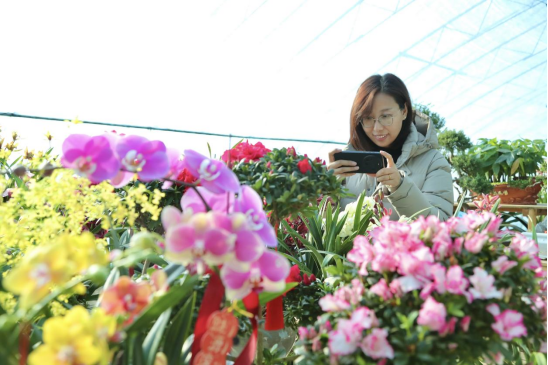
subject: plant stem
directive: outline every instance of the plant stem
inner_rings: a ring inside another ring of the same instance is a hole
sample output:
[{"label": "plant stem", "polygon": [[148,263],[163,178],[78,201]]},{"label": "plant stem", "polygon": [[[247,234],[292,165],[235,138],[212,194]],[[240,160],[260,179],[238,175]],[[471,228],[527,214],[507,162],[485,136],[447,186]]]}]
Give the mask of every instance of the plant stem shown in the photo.
[{"label": "plant stem", "polygon": [[263,307],[259,305],[258,315],[257,313],[259,325],[258,331],[257,342],[258,340],[257,347],[257,352],[256,361],[257,365],[262,365],[263,363],[263,358],[264,340],[264,336],[262,331],[261,330],[260,320],[262,319],[262,311]]}]

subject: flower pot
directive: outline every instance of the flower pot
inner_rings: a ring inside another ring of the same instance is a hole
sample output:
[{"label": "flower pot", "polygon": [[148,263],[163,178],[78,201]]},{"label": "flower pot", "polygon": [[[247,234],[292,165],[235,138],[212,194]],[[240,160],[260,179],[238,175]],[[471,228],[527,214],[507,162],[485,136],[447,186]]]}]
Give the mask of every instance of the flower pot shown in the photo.
[{"label": "flower pot", "polygon": [[[524,189],[521,189],[516,187],[512,187],[505,183],[493,185],[494,190],[490,195],[499,195],[502,204],[504,204],[535,205],[538,195],[542,188],[542,182],[538,182]],[[481,196],[479,196],[473,192],[474,200],[481,200]]]}]

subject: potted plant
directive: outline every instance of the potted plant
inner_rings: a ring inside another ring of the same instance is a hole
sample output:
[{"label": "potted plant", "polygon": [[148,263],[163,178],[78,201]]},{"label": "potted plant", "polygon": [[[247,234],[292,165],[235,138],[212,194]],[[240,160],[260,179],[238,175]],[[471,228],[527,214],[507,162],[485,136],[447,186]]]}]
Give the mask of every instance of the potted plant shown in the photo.
[{"label": "potted plant", "polygon": [[546,157],[546,141],[538,139],[534,140],[525,139],[509,140],[502,140],[481,138],[478,143],[464,153],[457,155],[453,157],[453,167],[462,176],[457,180],[460,186],[471,191],[475,195],[492,192],[501,198],[501,203],[512,204],[535,204],[543,183],[536,178],[540,167]]}]

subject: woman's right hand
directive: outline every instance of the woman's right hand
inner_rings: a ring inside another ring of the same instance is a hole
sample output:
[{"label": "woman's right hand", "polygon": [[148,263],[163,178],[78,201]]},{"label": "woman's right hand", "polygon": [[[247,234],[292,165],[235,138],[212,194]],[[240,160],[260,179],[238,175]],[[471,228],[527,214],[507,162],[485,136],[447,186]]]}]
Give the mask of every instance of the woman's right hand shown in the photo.
[{"label": "woman's right hand", "polygon": [[334,154],[343,151],[340,149],[335,149],[329,153],[329,163],[327,166],[327,170],[334,170],[334,174],[343,177],[349,177],[355,175],[355,171],[359,169],[356,162],[352,161],[344,160],[339,160],[335,161]]}]

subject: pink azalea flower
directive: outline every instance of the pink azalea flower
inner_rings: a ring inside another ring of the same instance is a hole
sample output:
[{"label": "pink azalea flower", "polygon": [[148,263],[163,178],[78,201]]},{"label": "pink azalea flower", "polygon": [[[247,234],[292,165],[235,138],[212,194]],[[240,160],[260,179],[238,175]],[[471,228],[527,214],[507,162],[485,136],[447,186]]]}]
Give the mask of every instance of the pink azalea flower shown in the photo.
[{"label": "pink azalea flower", "polygon": [[350,319],[342,319],[338,321],[337,330],[329,332],[329,347],[332,353],[336,355],[347,355],[353,353],[358,348],[360,340],[362,339],[362,333],[364,329],[368,329],[375,326],[378,326],[378,321],[373,311],[366,307],[362,307],[354,311]]},{"label": "pink azalea flower", "polygon": [[542,273],[542,269],[537,270],[542,267],[539,259],[538,258],[538,254],[539,250],[538,245],[535,241],[526,237],[519,233],[516,233],[511,242],[510,248],[513,249],[517,256],[521,259],[526,256],[530,259],[524,266],[525,268]]},{"label": "pink azalea flower", "polygon": [[464,247],[470,252],[476,254],[480,252],[485,244],[486,243],[488,242],[489,238],[486,234],[474,232],[471,232],[471,233],[467,235],[464,243]]},{"label": "pink azalea flower", "polygon": [[387,252],[384,252],[376,254],[371,264],[371,268],[372,270],[380,273],[391,272],[395,271],[397,267],[398,263],[395,256]]},{"label": "pink azalea flower", "polygon": [[362,235],[357,235],[353,242],[353,248],[347,255],[347,259],[351,262],[355,263],[359,268],[359,274],[364,276],[368,276],[367,266],[373,259],[375,256],[375,252],[373,246],[369,243],[369,239]]},{"label": "pink azalea flower", "polygon": [[505,341],[510,341],[514,338],[518,338],[527,335],[527,330],[523,322],[523,315],[515,310],[508,309],[495,316],[495,323],[491,325],[491,326],[496,333],[500,335],[501,339]]},{"label": "pink azalea flower", "polygon": [[226,192],[239,192],[240,186],[237,176],[222,162],[208,158],[192,150],[185,150],[184,155],[183,166],[188,169],[193,176],[197,176],[202,186],[213,193],[218,194]]},{"label": "pink azalea flower", "polygon": [[492,262],[492,266],[495,270],[501,274],[502,274],[506,271],[518,265],[517,262],[508,260],[508,257],[503,255],[499,257],[496,261]]},{"label": "pink azalea flower", "polygon": [[423,304],[419,313],[419,316],[417,320],[417,324],[425,326],[434,331],[440,331],[445,325],[445,318],[447,314],[444,304],[437,302],[433,297],[429,297]]},{"label": "pink azalea flower", "polygon": [[474,286],[469,290],[472,295],[474,299],[489,299],[493,298],[497,299],[501,299],[503,295],[502,291],[496,289],[494,285],[495,278],[487,273],[483,268],[477,267],[473,269],[475,274],[469,277],[470,283]]},{"label": "pink azalea flower", "polygon": [[221,277],[226,289],[226,295],[228,300],[242,299],[253,291],[256,292],[280,292],[284,290],[285,286],[285,282],[290,270],[290,266],[287,260],[280,254],[274,251],[266,250],[259,259],[251,264],[249,270],[242,270],[241,266],[232,261],[225,263],[221,269]]},{"label": "pink azalea flower", "polygon": [[379,296],[383,298],[383,300],[390,300],[393,296],[384,278],[382,279],[381,279],[374,285],[370,288],[370,291]]},{"label": "pink azalea flower", "polygon": [[464,332],[468,332],[471,319],[471,317],[469,316],[464,316],[460,322],[460,326],[463,331]]},{"label": "pink azalea flower", "polygon": [[448,292],[453,294],[464,295],[465,292],[469,285],[468,281],[464,275],[462,268],[458,265],[454,265],[449,268],[447,272],[445,283],[446,288]]},{"label": "pink azalea flower", "polygon": [[503,357],[502,353],[498,352],[495,354],[494,354],[491,352],[489,352],[490,356],[494,359],[492,361],[488,356],[484,356],[484,362],[486,365],[489,364],[503,365],[504,363],[504,355]]},{"label": "pink azalea flower", "polygon": [[351,306],[349,302],[345,300],[335,296],[328,294],[319,300],[319,304],[324,312],[335,312],[347,310],[351,308]]},{"label": "pink azalea flower", "polygon": [[73,169],[79,175],[87,178],[93,183],[99,183],[102,181],[114,178],[120,169],[120,164],[115,153],[112,149],[108,139],[104,136],[98,136],[92,137],[81,134],[73,134],[66,138],[62,147],[63,155],[61,159],[61,164],[65,167]]},{"label": "pink azalea flower", "polygon": [[485,212],[469,211],[466,216],[462,218],[465,223],[468,227],[468,230],[476,230],[482,226],[483,224],[488,223],[486,229],[481,233],[495,234],[498,230],[503,219],[490,212]]},{"label": "pink azalea flower", "polygon": [[365,290],[362,283],[357,279],[352,279],[352,286],[344,286],[335,291],[334,295],[327,295],[321,299],[320,299],[319,303],[323,311],[340,311],[350,309],[351,305],[355,305],[359,304]]},{"label": "pink azalea flower", "polygon": [[384,358],[392,359],[394,357],[394,353],[393,349],[387,339],[388,334],[386,329],[374,328],[368,336],[366,336],[360,345],[360,347],[364,353],[366,355],[373,359],[377,359]]},{"label": "pink azalea flower", "polygon": [[403,289],[402,291],[401,285],[399,281],[399,279],[396,279],[392,280],[389,287],[390,287],[390,291],[394,294],[395,297],[402,297],[404,294]]},{"label": "pink azalea flower", "polygon": [[457,320],[457,318],[455,317],[453,317],[448,321],[446,323],[440,331],[439,333],[441,337],[444,337],[449,334],[453,334],[454,333]]},{"label": "pink azalea flower", "polygon": [[164,178],[169,171],[170,167],[169,159],[167,154],[167,150],[163,142],[157,140],[151,141],[143,137],[130,135],[119,139],[116,145],[116,152],[121,161],[122,168],[127,171],[124,172],[125,177],[121,180],[127,180],[127,177],[131,178],[135,172],[138,176],[139,180],[146,182]]}]

